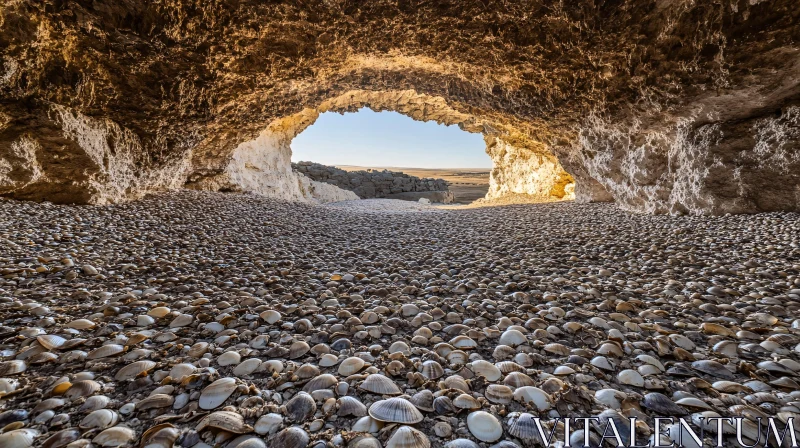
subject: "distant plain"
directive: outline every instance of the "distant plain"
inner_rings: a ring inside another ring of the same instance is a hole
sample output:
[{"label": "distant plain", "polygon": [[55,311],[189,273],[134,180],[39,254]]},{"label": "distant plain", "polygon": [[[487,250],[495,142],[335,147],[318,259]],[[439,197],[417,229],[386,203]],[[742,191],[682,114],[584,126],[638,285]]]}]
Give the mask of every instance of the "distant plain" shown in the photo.
[{"label": "distant plain", "polygon": [[337,165],[338,168],[348,171],[369,170],[367,169],[397,171],[422,178],[440,178],[447,181],[450,189],[454,193],[456,203],[467,204],[484,197],[488,191],[489,185],[490,169],[471,169],[422,168],[400,167],[367,167],[347,165]]}]

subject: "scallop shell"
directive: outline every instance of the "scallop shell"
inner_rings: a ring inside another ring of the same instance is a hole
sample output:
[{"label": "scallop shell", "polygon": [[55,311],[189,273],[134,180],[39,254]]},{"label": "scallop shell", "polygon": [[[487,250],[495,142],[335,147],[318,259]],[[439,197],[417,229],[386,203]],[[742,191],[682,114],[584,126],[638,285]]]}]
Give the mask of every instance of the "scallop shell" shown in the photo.
[{"label": "scallop shell", "polygon": [[133,379],[140,375],[149,371],[156,366],[155,362],[147,360],[140,360],[127,365],[119,370],[115,376],[115,379],[119,381],[124,381]]},{"label": "scallop shell", "polygon": [[402,426],[397,429],[387,441],[385,448],[430,448],[431,444],[427,436],[420,431],[408,426]]},{"label": "scallop shell", "polygon": [[528,413],[513,413],[508,420],[508,433],[515,437],[525,441],[533,440],[540,436],[538,432],[538,429],[533,415]]},{"label": "scallop shell", "polygon": [[480,402],[469,394],[464,393],[459,395],[454,399],[452,401],[454,406],[460,409],[476,410],[481,408]]},{"label": "scallop shell", "polygon": [[341,416],[348,416],[363,417],[367,415],[366,406],[357,399],[357,398],[349,396],[342,396],[337,401],[338,410],[336,415]]},{"label": "scallop shell", "polygon": [[427,379],[437,379],[444,375],[444,370],[442,366],[437,362],[433,360],[429,360],[423,362],[419,370],[422,375]]},{"label": "scallop shell", "polygon": [[423,420],[423,416],[411,402],[403,398],[397,397],[379,401],[372,404],[369,409],[369,415],[375,419],[383,422],[387,422],[407,424],[412,424],[417,423]]},{"label": "scallop shell", "polygon": [[383,375],[377,374],[370,374],[357,388],[376,394],[383,395],[398,395],[403,393],[394,381]]},{"label": "scallop shell", "polygon": [[501,423],[490,413],[483,411],[477,411],[469,414],[467,418],[467,426],[471,434],[481,441],[488,442],[493,442],[499,440],[503,434],[503,429]]},{"label": "scallop shell", "polygon": [[126,445],[132,441],[133,441],[136,436],[134,431],[127,427],[123,426],[117,426],[106,429],[93,438],[92,442],[100,446],[107,447],[117,447]]},{"label": "scallop shell", "polygon": [[237,388],[236,380],[233,378],[221,378],[212,383],[203,390],[199,398],[199,407],[202,409],[208,410],[216,408],[223,404],[227,399]]},{"label": "scallop shell", "polygon": [[79,425],[80,429],[98,429],[102,430],[110,427],[114,425],[118,422],[119,418],[118,414],[114,411],[106,409],[99,409],[92,412],[82,419]]},{"label": "scallop shell", "polygon": [[423,411],[428,412],[433,412],[434,410],[433,404],[434,398],[433,394],[430,390],[424,389],[412,396],[409,400],[414,406]]}]

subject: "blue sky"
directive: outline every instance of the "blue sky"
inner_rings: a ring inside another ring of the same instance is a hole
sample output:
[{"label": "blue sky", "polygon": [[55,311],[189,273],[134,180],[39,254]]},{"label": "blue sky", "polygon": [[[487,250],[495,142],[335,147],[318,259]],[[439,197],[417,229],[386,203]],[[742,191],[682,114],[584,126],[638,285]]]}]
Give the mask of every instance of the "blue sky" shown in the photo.
[{"label": "blue sky", "polygon": [[332,112],[321,114],[317,121],[294,139],[291,145],[293,150],[292,161],[310,161],[330,165],[347,165],[387,167],[439,168],[492,168],[491,160],[485,152],[485,144],[481,134],[474,134],[462,131],[456,126],[439,125],[434,122],[420,122],[395,112],[374,112],[366,107],[355,113],[337,114]]}]

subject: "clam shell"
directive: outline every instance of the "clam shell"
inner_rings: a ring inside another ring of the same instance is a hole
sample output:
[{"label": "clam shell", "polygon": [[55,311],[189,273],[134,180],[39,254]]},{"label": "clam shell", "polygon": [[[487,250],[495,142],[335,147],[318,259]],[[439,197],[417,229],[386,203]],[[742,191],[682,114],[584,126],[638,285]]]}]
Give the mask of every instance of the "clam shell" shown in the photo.
[{"label": "clam shell", "polygon": [[43,335],[37,336],[36,340],[40,345],[48,350],[58,350],[68,341],[63,337],[56,335],[52,335],[47,334]]},{"label": "clam shell", "polygon": [[111,344],[107,345],[104,345],[100,347],[89,352],[87,358],[90,359],[98,359],[118,355],[124,352],[125,348],[121,345],[115,344]]},{"label": "clam shell", "polygon": [[488,401],[498,404],[507,404],[511,402],[513,398],[513,390],[509,387],[505,385],[491,384],[485,389],[484,395]]},{"label": "clam shell", "polygon": [[54,434],[44,441],[42,445],[43,448],[63,448],[81,437],[81,431],[74,428],[68,428]]},{"label": "clam shell", "polygon": [[429,361],[424,361],[418,371],[427,379],[437,379],[444,375],[444,370],[442,366],[437,362],[433,360],[427,360]]},{"label": "clam shell", "polygon": [[143,433],[141,439],[141,446],[144,448],[172,448],[180,435],[180,431],[171,424],[167,423],[162,423],[150,428]]},{"label": "clam shell", "polygon": [[93,380],[81,380],[74,383],[68,388],[64,394],[64,396],[70,399],[73,399],[81,397],[87,397],[93,394],[101,389],[101,385]]},{"label": "clam shell", "polygon": [[169,314],[171,310],[167,307],[156,307],[148,311],[147,315],[156,318],[162,318]]},{"label": "clam shell", "polygon": [[403,398],[397,397],[379,401],[372,404],[369,409],[369,415],[377,421],[407,424],[412,424],[417,423],[423,420],[423,415],[411,402]]},{"label": "clam shell", "polygon": [[116,426],[104,430],[95,436],[92,440],[92,442],[100,446],[107,447],[117,447],[126,445],[133,441],[136,436],[133,430],[124,426]]},{"label": "clam shell", "polygon": [[96,325],[94,322],[88,319],[78,319],[68,323],[65,327],[69,328],[81,330],[93,329]]},{"label": "clam shell", "polygon": [[349,396],[342,396],[337,402],[338,409],[337,414],[339,416],[348,416],[363,417],[367,415],[366,406],[357,399],[357,398]]},{"label": "clam shell", "polygon": [[79,411],[84,412],[90,412],[101,409],[105,408],[111,401],[109,397],[102,395],[96,395],[87,398],[84,402],[79,409]]},{"label": "clam shell", "polygon": [[311,393],[317,390],[328,389],[339,383],[336,377],[330,374],[323,374],[316,377],[311,380],[303,387],[303,391]]},{"label": "clam shell", "polygon": [[299,427],[294,426],[282,430],[268,439],[268,446],[271,448],[306,448],[310,439],[307,433]]},{"label": "clam shell", "polygon": [[433,404],[434,398],[433,393],[429,390],[425,389],[412,396],[409,400],[414,406],[423,411],[428,412],[433,412],[434,410]]},{"label": "clam shell", "polygon": [[496,382],[501,378],[502,374],[499,368],[493,364],[487,361],[483,360],[476,360],[470,364],[470,369],[477,375],[483,376],[487,381],[492,382]]},{"label": "clam shell", "polygon": [[23,372],[26,370],[27,366],[25,362],[21,360],[13,360],[9,361],[0,362],[0,376],[11,375],[15,375]]},{"label": "clam shell", "polygon": [[40,436],[40,431],[33,429],[26,428],[20,429],[13,430],[0,434],[0,447],[7,448],[27,448],[33,446],[34,440]]},{"label": "clam shell", "polygon": [[237,376],[247,376],[253,374],[257,370],[258,370],[262,363],[261,359],[255,358],[250,358],[238,364],[233,370],[233,374]]},{"label": "clam shell", "polygon": [[171,321],[169,325],[170,328],[177,328],[189,326],[193,322],[194,318],[193,316],[186,314],[180,314]]},{"label": "clam shell", "polygon": [[477,411],[469,414],[467,418],[467,426],[471,434],[478,439],[485,442],[493,442],[499,440],[503,434],[502,424],[497,419],[497,418],[485,411]]},{"label": "clam shell", "polygon": [[183,378],[194,373],[197,369],[194,365],[186,363],[180,363],[173,366],[168,375],[176,382],[181,382]]},{"label": "clam shell", "polygon": [[227,366],[236,364],[240,363],[241,359],[241,355],[235,351],[229,351],[222,354],[218,357],[216,361],[218,365],[223,366]]},{"label": "clam shell", "polygon": [[541,389],[533,386],[523,386],[514,390],[513,394],[513,398],[517,401],[524,403],[531,403],[535,405],[539,411],[548,411],[552,406],[551,397]]},{"label": "clam shell", "polygon": [[114,411],[106,409],[99,409],[92,412],[82,419],[79,425],[80,429],[98,429],[102,430],[110,427],[114,425],[118,422],[119,418],[118,414]]},{"label": "clam shell", "polygon": [[239,414],[235,412],[225,411],[216,411],[204,417],[194,429],[199,432],[207,428],[217,429],[236,434],[244,434],[253,431],[253,427],[246,424],[243,417]]},{"label": "clam shell", "polygon": [[233,378],[221,378],[212,383],[203,390],[199,398],[199,407],[202,409],[208,410],[216,408],[223,404],[227,399],[237,388],[236,380]]},{"label": "clam shell", "polygon": [[349,357],[340,363],[338,369],[338,373],[343,376],[348,376],[356,373],[360,371],[366,364],[364,360],[358,357]]},{"label": "clam shell", "polygon": [[156,393],[149,396],[136,403],[135,408],[137,410],[157,409],[171,406],[174,402],[174,398],[172,395],[160,393]]},{"label": "clam shell", "polygon": [[127,365],[120,369],[115,376],[115,379],[119,381],[124,381],[133,379],[142,374],[151,370],[156,366],[155,362],[147,360],[140,360]]},{"label": "clam shell", "polygon": [[305,422],[313,416],[317,409],[314,399],[307,392],[299,392],[286,403],[285,407],[287,416],[290,421],[301,423]]}]

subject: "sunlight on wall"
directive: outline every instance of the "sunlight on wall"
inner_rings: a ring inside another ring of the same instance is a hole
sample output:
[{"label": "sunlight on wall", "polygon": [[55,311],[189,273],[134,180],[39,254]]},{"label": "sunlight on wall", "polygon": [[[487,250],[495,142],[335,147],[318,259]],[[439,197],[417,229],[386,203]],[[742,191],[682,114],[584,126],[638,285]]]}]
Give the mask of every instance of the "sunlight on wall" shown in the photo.
[{"label": "sunlight on wall", "polygon": [[485,143],[481,134],[468,133],[455,126],[440,125],[434,122],[421,122],[396,112],[374,112],[366,107],[355,113],[340,114],[331,112],[321,114],[316,122],[292,141],[292,162],[309,161],[330,165],[351,165],[369,167],[459,168],[491,168],[493,163],[485,151]]}]

